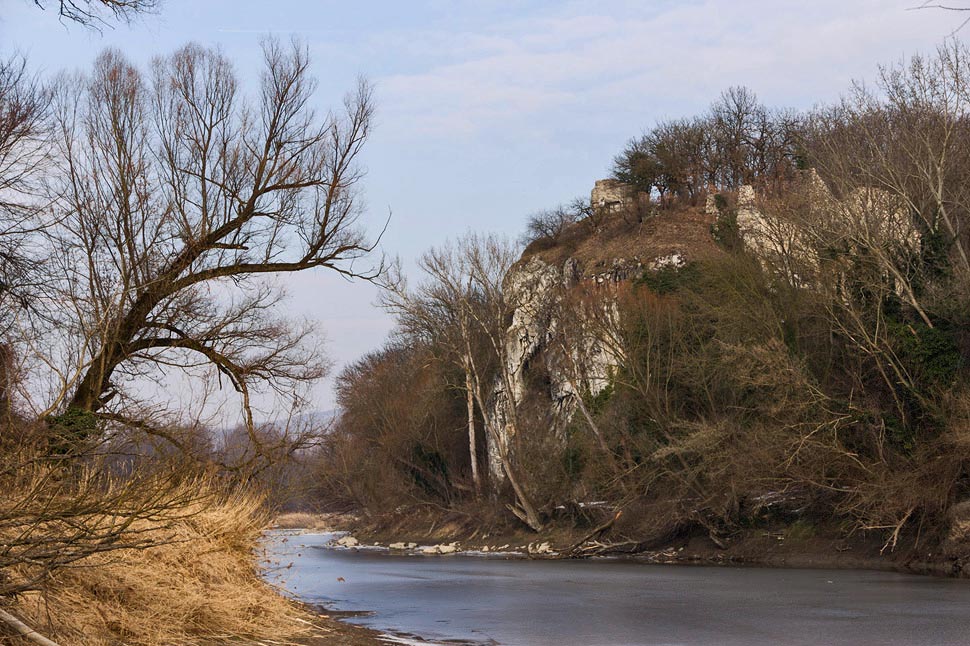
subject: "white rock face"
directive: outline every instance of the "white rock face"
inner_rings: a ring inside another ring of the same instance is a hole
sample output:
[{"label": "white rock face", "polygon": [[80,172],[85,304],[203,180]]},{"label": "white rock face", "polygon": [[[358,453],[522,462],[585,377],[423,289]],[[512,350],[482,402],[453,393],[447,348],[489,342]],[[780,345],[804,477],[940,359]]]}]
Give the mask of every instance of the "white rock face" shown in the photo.
[{"label": "white rock face", "polygon": [[706,196],[705,205],[704,211],[706,215],[714,217],[719,215],[719,211],[717,207],[717,201],[715,193],[711,192]]},{"label": "white rock face", "polygon": [[[506,335],[507,371],[511,388],[507,388],[501,379],[496,385],[491,399],[490,412],[499,430],[499,441],[510,447],[514,429],[508,418],[509,407],[520,404],[526,394],[526,374],[532,361],[541,360],[549,377],[550,425],[554,433],[562,433],[577,408],[577,399],[585,389],[595,396],[609,385],[618,359],[585,328],[590,327],[589,321],[560,321],[562,299],[566,291],[576,285],[580,279],[576,260],[568,259],[560,269],[535,256],[511,273],[506,280],[506,290],[515,306],[511,322]],[[628,262],[616,258],[611,279],[600,281],[598,276],[593,280],[603,285],[605,318],[615,314],[615,307],[607,295],[617,280],[631,272],[642,271],[638,261]],[[488,436],[488,457],[491,476],[498,481],[504,481],[500,448],[494,439]],[[562,343],[562,331],[568,324],[570,343]]]},{"label": "white rock face", "polygon": [[883,190],[860,187],[843,199],[837,199],[813,169],[804,174],[809,209],[816,209],[814,220],[820,223],[826,236],[832,238],[823,242],[797,222],[760,209],[754,187],[744,185],[739,189],[737,219],[738,231],[745,245],[766,265],[785,271],[797,285],[809,286],[820,265],[819,244],[836,244],[840,242],[852,247],[861,236],[874,244],[901,247],[913,252],[919,249],[921,237],[910,216],[905,204],[898,198]]},{"label": "white rock face", "polygon": [[349,535],[339,538],[335,543],[335,544],[342,547],[346,547],[350,548],[354,547],[358,547],[360,543],[355,537]]},{"label": "white rock face", "polygon": [[[504,383],[504,379],[499,379],[491,398],[491,416],[497,429],[498,441],[509,447],[515,431],[508,414],[509,407],[521,401],[525,391],[525,370],[528,362],[547,341],[549,315],[558,298],[562,278],[558,270],[535,256],[508,274],[504,288],[509,298],[514,304],[513,316],[506,335],[505,346],[507,362],[504,368],[511,385],[511,393]],[[493,437],[487,435],[488,458],[490,473],[498,481],[503,481],[505,477],[501,459],[501,448]]]},{"label": "white rock face", "polygon": [[403,542],[396,542],[389,545],[389,549],[394,550],[411,550],[417,547],[417,543]]}]

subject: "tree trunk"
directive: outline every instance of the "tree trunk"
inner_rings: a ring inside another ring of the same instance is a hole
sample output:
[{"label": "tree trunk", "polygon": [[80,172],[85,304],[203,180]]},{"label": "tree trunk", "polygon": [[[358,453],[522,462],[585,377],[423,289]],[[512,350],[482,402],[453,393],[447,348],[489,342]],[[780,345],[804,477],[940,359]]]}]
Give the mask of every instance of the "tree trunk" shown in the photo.
[{"label": "tree trunk", "polygon": [[535,509],[519,482],[510,459],[507,445],[503,439],[501,433],[489,415],[481,391],[481,382],[474,364],[471,364],[475,397],[482,412],[486,432],[497,448],[502,468],[512,487],[516,500],[516,504],[507,506],[510,511],[534,531],[540,532],[543,526]]},{"label": "tree trunk", "polygon": [[474,389],[472,377],[470,370],[466,366],[465,373],[465,381],[467,412],[469,453],[472,475],[475,491],[477,496],[481,496],[482,488],[477,453],[477,436],[474,415]]}]

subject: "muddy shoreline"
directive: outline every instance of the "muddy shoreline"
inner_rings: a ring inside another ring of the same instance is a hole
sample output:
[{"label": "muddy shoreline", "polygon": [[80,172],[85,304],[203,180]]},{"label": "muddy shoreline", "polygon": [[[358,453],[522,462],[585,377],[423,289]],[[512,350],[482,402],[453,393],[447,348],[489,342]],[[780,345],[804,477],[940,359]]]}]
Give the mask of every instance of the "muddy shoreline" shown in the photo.
[{"label": "muddy shoreline", "polygon": [[782,528],[760,528],[747,530],[715,542],[705,535],[681,535],[645,548],[634,542],[618,542],[613,547],[605,540],[587,542],[602,551],[576,551],[577,542],[583,538],[583,531],[561,529],[538,535],[516,531],[472,531],[448,522],[397,521],[367,521],[350,514],[321,514],[303,532],[344,532],[350,541],[338,546],[345,548],[385,549],[404,555],[424,556],[442,554],[456,554],[516,559],[613,558],[658,564],[702,566],[872,570],[955,578],[970,578],[970,563],[917,547],[903,540],[893,549],[887,548],[882,536],[857,534],[843,537],[823,529],[806,537]]},{"label": "muddy shoreline", "polygon": [[342,619],[355,615],[352,613],[347,613],[320,607],[303,604],[309,614],[316,617],[312,622],[315,635],[299,640],[300,646],[385,646],[389,643],[386,639],[382,639],[382,633],[372,629],[342,621]]}]

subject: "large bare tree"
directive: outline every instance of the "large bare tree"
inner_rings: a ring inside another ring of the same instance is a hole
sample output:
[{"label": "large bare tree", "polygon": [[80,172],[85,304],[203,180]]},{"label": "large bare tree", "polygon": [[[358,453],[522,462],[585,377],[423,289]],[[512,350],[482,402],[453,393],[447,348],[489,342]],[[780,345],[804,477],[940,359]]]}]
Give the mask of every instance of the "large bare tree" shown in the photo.
[{"label": "large bare tree", "polygon": [[71,355],[55,363],[56,387],[49,411],[75,409],[117,418],[135,380],[167,370],[208,366],[237,391],[251,425],[251,390],[257,383],[284,393],[322,374],[326,363],[309,341],[309,327],[294,324],[279,315],[280,289],[266,278],[322,267],[350,277],[363,275],[355,263],[374,248],[356,225],[361,212],[356,193],[362,175],[356,161],[370,130],[373,107],[370,87],[363,80],[345,100],[343,112],[318,115],[311,106],[315,88],[305,47],[268,40],[264,45],[264,67],[256,101],[244,98],[230,61],[220,52],[191,44],[155,62],[146,76],[117,51],[104,51],[88,75],[61,78],[54,103],[56,174],[48,185],[56,218],[55,304],[60,313],[60,351]]}]

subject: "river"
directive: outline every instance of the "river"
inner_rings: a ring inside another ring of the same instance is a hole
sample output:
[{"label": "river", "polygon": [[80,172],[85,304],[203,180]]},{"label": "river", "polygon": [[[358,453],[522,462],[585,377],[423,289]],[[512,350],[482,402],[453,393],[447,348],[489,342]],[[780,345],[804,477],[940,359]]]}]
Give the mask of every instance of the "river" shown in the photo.
[{"label": "river", "polygon": [[272,536],[268,551],[279,566],[268,577],[302,600],[337,610],[364,613],[347,619],[393,635],[420,638],[434,643],[497,644],[507,646],[688,645],[692,646],[865,645],[970,645],[970,582],[869,571],[732,568],[654,565],[612,560],[574,561],[509,560],[468,556],[404,556],[375,551],[326,548],[330,535]]}]

